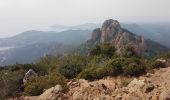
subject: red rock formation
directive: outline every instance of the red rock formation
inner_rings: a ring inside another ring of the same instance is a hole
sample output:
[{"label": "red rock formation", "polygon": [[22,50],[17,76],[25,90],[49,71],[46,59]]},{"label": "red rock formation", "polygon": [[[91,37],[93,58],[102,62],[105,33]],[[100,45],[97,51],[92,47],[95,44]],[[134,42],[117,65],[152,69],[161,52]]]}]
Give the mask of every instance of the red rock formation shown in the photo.
[{"label": "red rock formation", "polygon": [[145,39],[143,37],[139,36],[136,35],[132,33],[125,29],[121,28],[121,26],[117,20],[114,20],[110,19],[105,21],[100,29],[95,29],[92,33],[92,37],[89,41],[89,43],[95,44],[98,43],[103,43],[107,42],[111,43],[117,48],[117,52],[120,53],[124,51],[126,47],[128,47],[130,45],[134,48],[134,52],[138,55],[140,56],[144,54],[147,48],[146,49]]}]

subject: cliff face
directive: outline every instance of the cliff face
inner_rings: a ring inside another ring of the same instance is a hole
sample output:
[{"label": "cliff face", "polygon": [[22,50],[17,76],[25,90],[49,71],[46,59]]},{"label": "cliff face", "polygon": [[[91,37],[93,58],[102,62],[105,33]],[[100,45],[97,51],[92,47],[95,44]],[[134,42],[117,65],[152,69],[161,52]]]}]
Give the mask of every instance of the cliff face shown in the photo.
[{"label": "cliff face", "polygon": [[101,43],[105,42],[109,42],[113,40],[116,36],[117,35],[123,32],[123,31],[118,21],[110,19],[111,20],[106,20],[103,24],[101,30],[101,37],[100,41]]},{"label": "cliff face", "polygon": [[132,33],[125,29],[121,28],[121,26],[117,20],[116,20],[108,19],[110,20],[106,20],[103,24],[101,28],[96,29],[92,32],[92,36],[90,40],[88,40],[88,44],[92,44],[105,43],[110,43],[114,45],[119,53],[123,52],[123,50],[127,47],[133,48],[134,52],[138,55],[140,56],[145,54],[147,50],[147,45],[146,47],[145,39],[143,37],[139,36],[136,35]]}]

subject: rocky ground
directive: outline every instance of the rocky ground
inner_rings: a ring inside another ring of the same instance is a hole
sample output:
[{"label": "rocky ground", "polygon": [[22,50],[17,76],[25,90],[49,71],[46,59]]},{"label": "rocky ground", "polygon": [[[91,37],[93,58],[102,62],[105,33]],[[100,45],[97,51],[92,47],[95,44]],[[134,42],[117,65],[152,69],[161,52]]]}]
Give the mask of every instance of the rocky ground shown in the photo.
[{"label": "rocky ground", "polygon": [[170,67],[166,67],[168,68],[163,68],[155,70],[151,73],[147,73],[146,75],[141,76],[137,78],[117,77],[116,78],[110,77],[105,78],[100,80],[92,81],[94,82],[89,82],[83,79],[77,80],[70,80],[67,84],[69,88],[69,90],[66,94],[62,92],[62,88],[59,84],[45,91],[42,95],[33,97],[23,97],[12,99],[12,98],[7,100],[170,100]]}]

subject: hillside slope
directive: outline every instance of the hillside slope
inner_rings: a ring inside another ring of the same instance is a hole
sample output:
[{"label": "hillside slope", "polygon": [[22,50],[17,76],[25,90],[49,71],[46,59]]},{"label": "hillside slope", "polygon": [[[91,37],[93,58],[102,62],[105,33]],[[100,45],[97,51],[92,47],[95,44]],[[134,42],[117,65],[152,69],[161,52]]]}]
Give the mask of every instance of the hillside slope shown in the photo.
[{"label": "hillside slope", "polygon": [[[170,84],[169,86],[170,80],[170,67],[166,67],[168,68],[163,68],[155,70],[154,69],[154,73],[148,73],[145,75],[141,76],[137,78],[117,77],[116,78],[112,77],[107,77],[103,79],[98,80],[91,82],[88,81],[83,79],[77,80],[69,80],[67,84],[69,86],[69,90],[66,94],[62,92],[62,88],[59,84],[45,91],[42,95],[38,96],[30,97],[22,97],[14,99],[16,100],[54,100],[58,99],[65,100],[169,100],[170,98]],[[7,99],[10,100],[14,100],[12,99]]]},{"label": "hillside slope", "polygon": [[6,65],[18,63],[32,63],[34,62],[45,54],[54,53],[56,54],[54,55],[60,54],[64,54],[62,53],[68,52],[72,50],[82,43],[84,43],[90,36],[90,31],[88,30],[66,30],[68,31],[58,32],[52,32],[34,31],[27,31],[15,36],[8,38],[0,39],[0,48],[3,47],[8,47],[9,49],[0,51],[0,65]]}]

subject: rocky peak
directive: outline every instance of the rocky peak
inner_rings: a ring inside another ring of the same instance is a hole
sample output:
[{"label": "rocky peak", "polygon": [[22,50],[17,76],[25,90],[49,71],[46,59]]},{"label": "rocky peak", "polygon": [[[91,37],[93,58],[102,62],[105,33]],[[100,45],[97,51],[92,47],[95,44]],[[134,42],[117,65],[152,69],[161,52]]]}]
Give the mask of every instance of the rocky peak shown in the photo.
[{"label": "rocky peak", "polygon": [[118,21],[116,20],[108,19],[110,20],[106,20],[103,24],[101,30],[101,38],[100,42],[102,43],[111,41],[116,34],[121,33],[122,33],[122,29]]},{"label": "rocky peak", "polygon": [[101,28],[96,29],[92,32],[92,36],[90,40],[87,42],[91,44],[103,43],[107,43],[105,42],[113,44],[116,48],[118,53],[124,52],[125,48],[129,47],[129,46],[133,48],[134,52],[138,55],[140,55],[140,56],[144,54],[147,48],[146,49],[145,40],[143,37],[139,36],[136,35],[132,33],[125,29],[121,28],[121,27],[120,23],[116,20],[108,19],[110,20],[106,20],[103,24]]},{"label": "rocky peak", "polygon": [[104,23],[103,22],[102,29],[106,29],[105,30],[110,28],[111,29],[117,30],[115,31],[121,30],[121,27],[118,21],[116,20],[110,19],[108,21],[107,19]]}]

